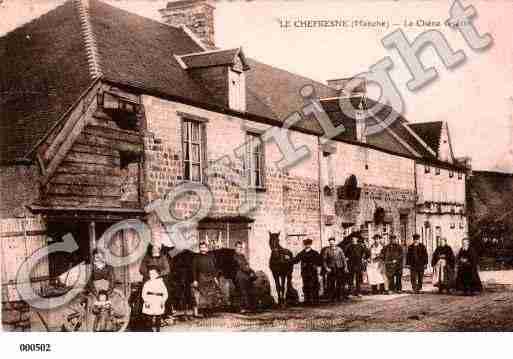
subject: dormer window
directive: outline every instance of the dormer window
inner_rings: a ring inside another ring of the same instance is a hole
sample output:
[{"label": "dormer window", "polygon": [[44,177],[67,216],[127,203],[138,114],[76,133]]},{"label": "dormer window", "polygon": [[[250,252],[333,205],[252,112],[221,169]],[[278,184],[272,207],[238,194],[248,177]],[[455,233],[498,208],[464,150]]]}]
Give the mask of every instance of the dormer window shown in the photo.
[{"label": "dormer window", "polygon": [[245,72],[250,69],[245,57],[241,48],[224,50],[217,50],[179,55],[174,56],[177,63],[185,70],[189,73],[192,78],[198,81],[213,98],[227,108],[240,112],[246,112],[246,93]]},{"label": "dormer window", "polygon": [[246,105],[245,82],[245,73],[230,69],[229,72],[229,90],[228,88],[229,96],[229,107],[234,110],[242,112],[246,112]]}]

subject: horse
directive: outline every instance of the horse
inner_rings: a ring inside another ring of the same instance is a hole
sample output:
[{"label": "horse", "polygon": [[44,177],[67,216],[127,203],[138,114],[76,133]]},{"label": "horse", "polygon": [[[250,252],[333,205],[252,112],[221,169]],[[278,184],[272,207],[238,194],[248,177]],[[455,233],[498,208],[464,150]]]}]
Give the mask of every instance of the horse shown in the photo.
[{"label": "horse", "polygon": [[288,303],[295,301],[293,297],[295,292],[297,298],[297,294],[292,285],[292,279],[293,265],[292,261],[293,255],[291,251],[282,247],[279,243],[280,232],[275,233],[269,232],[269,243],[271,250],[271,254],[269,262],[269,266],[274,279],[278,298],[278,304],[282,306]]},{"label": "horse", "polygon": [[[188,250],[185,250],[175,256],[170,261],[170,274],[168,283],[170,288],[170,300],[174,307],[181,310],[186,310],[192,308],[193,300],[191,293],[192,275],[192,264],[194,256],[198,254]],[[232,299],[236,299],[236,292],[232,292],[234,285],[238,268],[238,265],[235,259],[236,250],[229,248],[221,248],[208,251],[215,259],[216,266],[222,279],[221,284],[226,281],[232,282],[228,287],[228,292],[223,293]],[[269,301],[272,300],[269,290],[265,288],[269,281],[265,274],[262,271],[256,272],[255,289],[255,300],[258,306],[263,309],[270,307]]]}]

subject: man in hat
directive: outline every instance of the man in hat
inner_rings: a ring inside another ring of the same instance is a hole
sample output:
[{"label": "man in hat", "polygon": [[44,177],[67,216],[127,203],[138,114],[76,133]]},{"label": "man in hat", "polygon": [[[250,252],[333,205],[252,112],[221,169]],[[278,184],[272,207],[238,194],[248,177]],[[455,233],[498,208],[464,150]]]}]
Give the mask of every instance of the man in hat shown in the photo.
[{"label": "man in hat", "polygon": [[428,256],[426,248],[424,244],[420,243],[420,236],[417,234],[413,234],[413,243],[408,248],[406,263],[410,270],[410,273],[412,288],[415,293],[419,293],[422,288],[424,272],[426,268],[428,261]]},{"label": "man in hat", "polygon": [[344,274],[348,271],[346,259],[344,253],[340,247],[336,246],[336,242],[334,236],[328,239],[329,246],[323,249],[322,253],[323,265],[323,270],[327,273],[328,291],[328,298],[331,302],[340,301],[342,297],[346,298],[346,295],[344,285]]},{"label": "man in hat", "polygon": [[384,261],[385,267],[385,272],[387,279],[387,288],[385,288],[386,292],[390,290],[397,292],[401,291],[402,287],[401,280],[402,282],[403,260],[403,250],[401,246],[397,243],[397,237],[392,234],[389,238],[389,243],[383,248],[383,252],[382,257]]},{"label": "man in hat", "polygon": [[301,274],[303,283],[304,305],[314,305],[319,303],[319,291],[320,287],[318,275],[318,270],[322,263],[322,259],[319,253],[312,248],[312,239],[306,239],[303,241],[304,249],[296,255],[292,262],[295,264],[301,262]]},{"label": "man in hat", "polygon": [[358,233],[353,233],[351,239],[351,243],[346,249],[346,256],[348,264],[349,270],[349,283],[350,291],[354,286],[354,295],[360,297],[361,284],[363,280],[364,261],[368,259],[369,255],[368,251],[362,244],[363,241]]},{"label": "man in hat", "polygon": [[256,275],[253,269],[251,269],[244,253],[244,245],[242,241],[237,241],[235,249],[234,259],[236,266],[236,273],[234,282],[239,298],[240,313],[243,313],[247,311],[255,311],[256,307],[255,298],[254,282],[256,279]]}]

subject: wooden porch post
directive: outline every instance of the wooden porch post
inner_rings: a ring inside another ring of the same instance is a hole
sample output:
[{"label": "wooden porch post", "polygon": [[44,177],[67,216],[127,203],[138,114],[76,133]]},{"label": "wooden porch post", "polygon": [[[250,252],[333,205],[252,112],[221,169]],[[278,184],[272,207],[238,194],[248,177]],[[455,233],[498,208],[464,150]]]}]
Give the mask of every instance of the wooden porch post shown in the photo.
[{"label": "wooden porch post", "polygon": [[93,257],[93,252],[96,248],[96,233],[95,222],[93,221],[92,220],[89,224],[89,239],[90,255],[90,259],[92,263]]}]

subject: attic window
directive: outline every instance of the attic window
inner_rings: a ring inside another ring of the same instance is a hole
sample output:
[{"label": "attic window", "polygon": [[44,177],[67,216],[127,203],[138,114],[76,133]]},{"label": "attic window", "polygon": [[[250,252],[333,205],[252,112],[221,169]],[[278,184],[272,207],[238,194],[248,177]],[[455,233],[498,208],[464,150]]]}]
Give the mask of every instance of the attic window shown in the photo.
[{"label": "attic window", "polygon": [[246,104],[245,81],[245,76],[244,72],[241,72],[230,69],[229,72],[229,90],[229,107],[234,110],[242,112],[246,112]]}]

